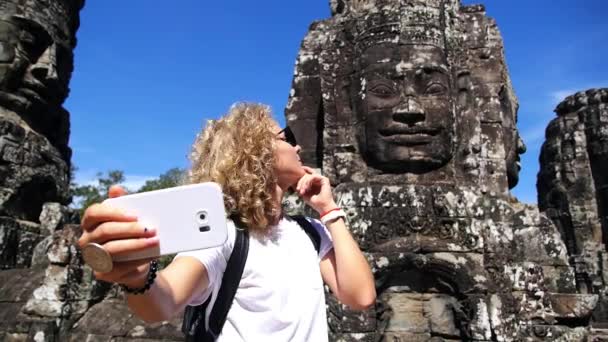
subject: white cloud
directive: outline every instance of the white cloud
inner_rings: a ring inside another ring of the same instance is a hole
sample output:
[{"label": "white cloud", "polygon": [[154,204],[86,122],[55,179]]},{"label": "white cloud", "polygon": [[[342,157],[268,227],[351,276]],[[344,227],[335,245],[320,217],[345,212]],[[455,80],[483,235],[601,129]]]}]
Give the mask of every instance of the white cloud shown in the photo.
[{"label": "white cloud", "polygon": [[[526,127],[526,129],[520,132],[524,141],[529,147],[537,143],[539,144],[544,141],[546,128],[550,121],[557,116],[553,113],[549,114],[546,118],[543,116],[538,118],[537,125]],[[591,83],[584,84],[574,87],[560,89],[549,92],[547,96],[550,100],[550,104],[552,110],[568,96],[572,95],[580,91],[584,91],[589,89],[596,88],[608,87],[608,81],[603,82]]]},{"label": "white cloud", "polygon": [[[551,92],[550,95],[553,104],[556,105],[563,101],[566,97],[575,93],[578,91],[582,90],[583,88],[578,88],[578,90],[574,89],[564,89]],[[589,88],[585,88],[584,89],[588,89]]]},{"label": "white cloud", "polygon": [[608,87],[608,81],[599,81],[601,82],[583,84],[575,87],[571,87],[557,90],[550,92],[549,96],[552,100],[552,104],[556,106],[558,104],[566,98],[567,96],[575,94],[576,92],[583,91],[594,88],[599,88]]},{"label": "white cloud", "polygon": [[529,146],[530,145],[537,143],[539,141],[544,140],[545,136],[545,131],[548,124],[548,122],[542,125],[538,125],[525,130],[521,134],[523,140],[525,144]]}]

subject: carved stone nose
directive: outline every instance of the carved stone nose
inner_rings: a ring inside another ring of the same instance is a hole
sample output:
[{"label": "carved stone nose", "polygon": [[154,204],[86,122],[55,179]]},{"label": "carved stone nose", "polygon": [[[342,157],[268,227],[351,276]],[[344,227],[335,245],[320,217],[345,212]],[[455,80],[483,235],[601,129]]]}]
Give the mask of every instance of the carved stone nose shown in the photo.
[{"label": "carved stone nose", "polygon": [[58,80],[59,78],[55,64],[56,62],[56,52],[54,46],[51,46],[43,53],[35,64],[31,66],[31,72],[34,77],[39,80],[43,82],[53,82]]},{"label": "carved stone nose", "polygon": [[518,135],[517,144],[517,152],[520,154],[522,154],[526,152],[527,150],[527,148],[523,140]]},{"label": "carved stone nose", "polygon": [[33,66],[31,71],[35,78],[42,81],[58,81],[58,76],[57,72],[55,68],[52,64],[48,63],[38,63]]},{"label": "carved stone nose", "polygon": [[424,110],[422,107],[414,97],[408,96],[398,106],[394,108],[393,115],[393,120],[411,125],[421,121],[425,121],[425,115]]}]

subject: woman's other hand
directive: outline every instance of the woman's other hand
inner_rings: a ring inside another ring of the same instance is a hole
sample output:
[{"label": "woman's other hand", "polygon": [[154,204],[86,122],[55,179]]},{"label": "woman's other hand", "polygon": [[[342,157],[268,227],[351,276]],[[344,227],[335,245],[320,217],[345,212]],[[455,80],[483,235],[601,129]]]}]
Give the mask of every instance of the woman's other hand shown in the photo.
[{"label": "woman's other hand", "polygon": [[330,182],[328,178],[314,172],[313,168],[302,166],[306,173],[298,182],[296,186],[296,191],[303,200],[316,211],[321,214],[337,207],[337,206],[334,200]]}]

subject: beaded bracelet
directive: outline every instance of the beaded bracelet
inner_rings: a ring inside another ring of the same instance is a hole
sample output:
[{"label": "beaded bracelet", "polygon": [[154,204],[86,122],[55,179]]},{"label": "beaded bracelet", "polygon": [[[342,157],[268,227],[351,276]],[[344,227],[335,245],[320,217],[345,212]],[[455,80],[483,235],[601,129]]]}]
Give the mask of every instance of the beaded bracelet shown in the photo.
[{"label": "beaded bracelet", "polygon": [[138,295],[143,293],[150,289],[151,285],[153,284],[155,280],[158,267],[158,260],[153,260],[150,264],[150,266],[145,285],[139,288],[131,288],[125,285],[121,285],[121,287],[126,293]]}]

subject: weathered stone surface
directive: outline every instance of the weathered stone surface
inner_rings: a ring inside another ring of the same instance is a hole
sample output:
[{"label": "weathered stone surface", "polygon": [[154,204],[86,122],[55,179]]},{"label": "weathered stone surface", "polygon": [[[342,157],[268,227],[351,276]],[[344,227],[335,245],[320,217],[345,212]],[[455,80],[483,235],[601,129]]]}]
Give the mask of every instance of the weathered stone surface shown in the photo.
[{"label": "weathered stone surface", "polygon": [[63,224],[68,223],[69,222],[63,222],[64,218],[67,216],[68,210],[66,207],[58,203],[44,203],[42,209],[39,220],[41,224],[41,228],[46,230],[50,234],[56,230],[61,228]]},{"label": "weathered stone surface", "polygon": [[375,310],[359,311],[354,311],[339,302],[331,293],[327,287],[326,290],[326,294],[328,310],[328,321],[330,322],[330,326],[337,327],[340,332],[367,332],[371,333],[376,331],[376,314]]},{"label": "weathered stone surface", "polygon": [[329,334],[329,338],[331,341],[342,342],[372,342],[377,341],[378,335],[375,333],[354,333],[350,334],[346,333],[336,334],[330,331]]},{"label": "weathered stone surface", "polygon": [[608,231],[608,88],[582,91],[567,97],[555,110],[557,117],[550,122],[546,131],[546,140],[542,147],[540,159],[541,168],[538,177],[539,206],[554,222],[566,244],[570,262],[574,266],[576,285],[580,292],[599,295],[599,302],[593,315],[594,324],[608,324],[608,306],[606,272],[606,246]]},{"label": "weathered stone surface", "polygon": [[24,334],[14,333],[12,334],[7,334],[5,335],[3,340],[7,342],[24,342],[28,341],[28,334]]},{"label": "weathered stone surface", "polygon": [[32,253],[31,260],[31,266],[38,266],[42,265],[45,266],[49,264],[49,259],[47,253],[53,241],[53,237],[49,235],[40,241],[35,247]]},{"label": "weathered stone surface", "polygon": [[34,222],[38,221],[44,202],[68,203],[70,199],[68,189],[71,150],[68,146],[69,132],[69,113],[61,106],[69,93],[68,85],[73,67],[73,50],[76,44],[75,34],[79,24],[79,11],[83,5],[83,0],[61,0],[57,1],[41,0],[7,0],[0,3],[0,41],[3,47],[3,53],[0,62],[0,214]]},{"label": "weathered stone surface", "polygon": [[32,295],[35,289],[43,283],[45,270],[42,266],[37,268],[21,269],[13,269],[0,271],[0,332],[6,333],[7,339],[12,338],[18,339],[28,335],[32,324],[32,320],[22,315],[22,310],[26,302]]},{"label": "weathered stone surface", "polygon": [[4,217],[0,216],[0,269],[19,268],[29,267],[31,263],[31,259],[34,252],[35,247],[44,237],[41,233],[39,225],[32,222],[24,221],[9,217]]},{"label": "weathered stone surface", "polygon": [[[554,336],[558,339],[586,337],[590,312],[598,306],[598,296],[579,292],[577,271],[561,227],[556,225],[550,213],[541,213],[536,206],[519,203],[508,191],[518,183],[519,155],[526,151],[516,126],[518,105],[507,70],[502,39],[493,19],[487,17],[482,5],[462,6],[459,0],[435,1],[402,0],[384,1],[337,1],[331,1],[332,17],[312,24],[302,43],[296,66],[285,119],[300,138],[303,161],[320,169],[331,180],[340,206],[345,209],[350,229],[367,256],[376,279],[378,298],[375,315],[348,312],[332,298],[329,302],[329,321],[332,340],[382,339],[399,341],[482,340],[506,341]],[[584,215],[586,207],[580,207],[579,214]],[[596,252],[595,259],[605,258]],[[580,230],[581,239],[587,231]]]},{"label": "weathered stone surface", "polygon": [[28,301],[23,309],[24,313],[37,316],[58,317],[62,317],[63,308],[63,304],[67,299],[63,290],[67,284],[67,268],[59,266],[51,265],[46,270],[44,283],[33,292],[32,296]]},{"label": "weathered stone surface", "polygon": [[183,336],[181,332],[181,315],[177,315],[173,321],[152,324],[148,324],[136,318],[129,310],[123,298],[117,299],[106,300],[92,307],[73,327],[72,334],[83,336],[86,334],[94,335],[98,338],[109,337],[107,338],[124,337],[125,341],[133,339],[138,340],[183,340]]},{"label": "weathered stone surface", "polygon": [[[73,50],[76,44],[75,34],[79,24],[79,12],[83,5],[83,0],[8,0],[0,2],[0,153],[0,270],[0,313],[1,317],[0,334],[4,340],[51,341],[65,340],[65,323],[70,321],[69,316],[79,316],[90,304],[89,300],[80,299],[71,291],[79,282],[72,283],[82,271],[82,263],[75,254],[73,244],[74,231],[65,224],[74,222],[73,215],[63,206],[71,201],[68,189],[71,150],[68,146],[69,132],[69,113],[61,106],[69,93],[68,85],[73,67]],[[89,278],[84,291],[93,286]]]}]

